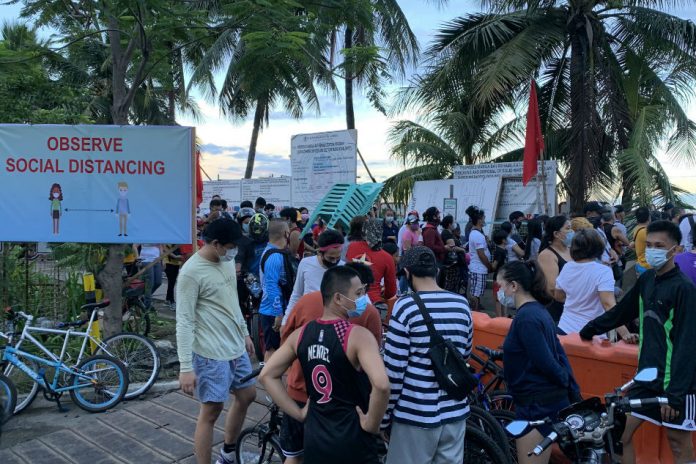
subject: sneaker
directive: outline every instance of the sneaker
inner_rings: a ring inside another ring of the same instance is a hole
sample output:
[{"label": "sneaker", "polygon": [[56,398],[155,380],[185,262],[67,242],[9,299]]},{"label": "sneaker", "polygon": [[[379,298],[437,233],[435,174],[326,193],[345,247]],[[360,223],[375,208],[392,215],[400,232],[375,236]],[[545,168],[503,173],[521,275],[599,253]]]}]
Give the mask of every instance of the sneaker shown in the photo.
[{"label": "sneaker", "polygon": [[223,449],[221,449],[220,452],[220,457],[217,459],[216,464],[235,464],[236,462],[236,457],[234,452],[230,453],[225,453]]},{"label": "sneaker", "polygon": [[168,308],[173,311],[176,311],[176,303],[173,301],[167,303]]}]

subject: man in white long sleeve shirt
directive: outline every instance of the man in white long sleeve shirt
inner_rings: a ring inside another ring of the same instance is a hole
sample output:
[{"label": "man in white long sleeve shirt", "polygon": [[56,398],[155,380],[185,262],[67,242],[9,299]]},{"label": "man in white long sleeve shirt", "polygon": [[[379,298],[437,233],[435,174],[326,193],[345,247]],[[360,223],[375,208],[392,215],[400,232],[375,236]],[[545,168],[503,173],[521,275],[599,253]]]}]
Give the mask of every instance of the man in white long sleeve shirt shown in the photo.
[{"label": "man in white long sleeve shirt", "polygon": [[231,464],[235,462],[235,445],[249,406],[256,396],[255,380],[242,383],[241,379],[252,371],[249,354],[253,352],[253,346],[238,301],[234,258],[237,244],[244,237],[240,227],[235,221],[223,218],[210,223],[204,233],[205,245],[182,266],[177,282],[177,346],[180,363],[180,386],[186,394],[195,394],[201,403],[194,439],[195,451],[198,464],[211,462],[213,430],[216,422],[230,393],[234,394],[234,401],[230,409],[225,423],[224,444],[216,464]]}]

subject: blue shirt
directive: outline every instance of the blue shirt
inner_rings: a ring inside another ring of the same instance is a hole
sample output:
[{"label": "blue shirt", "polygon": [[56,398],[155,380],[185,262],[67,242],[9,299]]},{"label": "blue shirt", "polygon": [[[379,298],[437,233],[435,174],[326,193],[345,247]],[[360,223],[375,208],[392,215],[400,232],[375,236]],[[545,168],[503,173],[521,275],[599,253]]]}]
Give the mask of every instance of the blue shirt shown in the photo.
[{"label": "blue shirt", "polygon": [[568,359],[556,333],[556,327],[550,314],[546,308],[537,301],[526,303],[519,308],[516,316],[513,320],[508,334],[504,342],[504,376],[509,389],[512,395],[529,396],[556,392],[561,390],[578,392],[579,388],[573,377],[572,371]]},{"label": "blue shirt", "polygon": [[[263,271],[259,266],[260,278],[263,294],[259,309],[259,313],[263,315],[277,317],[284,313],[286,302],[284,302],[280,286],[281,282],[285,283],[284,261],[282,253],[272,253],[266,260],[263,267]],[[269,243],[263,251],[262,256],[273,249],[277,249],[277,247]]]}]

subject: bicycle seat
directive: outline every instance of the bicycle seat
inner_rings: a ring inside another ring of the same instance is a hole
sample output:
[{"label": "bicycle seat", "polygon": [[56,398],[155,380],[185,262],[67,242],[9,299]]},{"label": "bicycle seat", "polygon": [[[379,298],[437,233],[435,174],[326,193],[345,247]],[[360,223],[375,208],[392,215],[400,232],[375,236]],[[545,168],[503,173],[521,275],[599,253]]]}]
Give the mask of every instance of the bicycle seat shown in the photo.
[{"label": "bicycle seat", "polygon": [[503,357],[503,353],[502,351],[494,350],[484,346],[478,346],[474,347],[483,353],[492,361],[502,361]]},{"label": "bicycle seat", "polygon": [[101,302],[93,303],[89,303],[82,306],[80,307],[81,311],[92,311],[98,309],[105,308],[109,306],[110,302],[108,299],[105,299]]}]

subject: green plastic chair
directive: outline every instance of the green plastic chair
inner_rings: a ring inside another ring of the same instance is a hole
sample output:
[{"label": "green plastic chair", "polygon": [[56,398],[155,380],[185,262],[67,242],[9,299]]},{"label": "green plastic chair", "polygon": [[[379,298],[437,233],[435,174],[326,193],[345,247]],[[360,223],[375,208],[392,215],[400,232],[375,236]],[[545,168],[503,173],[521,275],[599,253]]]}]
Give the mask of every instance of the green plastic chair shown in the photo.
[{"label": "green plastic chair", "polygon": [[341,225],[344,231],[348,231],[350,222],[355,216],[366,215],[379,196],[383,187],[383,183],[371,183],[369,184],[335,184],[327,194],[322,199],[312,213],[301,235],[304,236],[311,231],[311,227],[320,216],[326,223],[328,228],[335,229],[336,225]]}]

